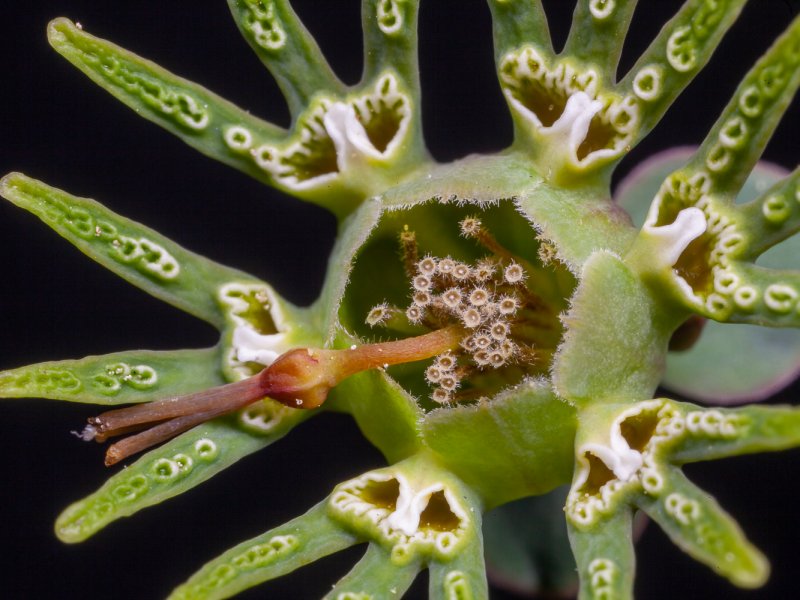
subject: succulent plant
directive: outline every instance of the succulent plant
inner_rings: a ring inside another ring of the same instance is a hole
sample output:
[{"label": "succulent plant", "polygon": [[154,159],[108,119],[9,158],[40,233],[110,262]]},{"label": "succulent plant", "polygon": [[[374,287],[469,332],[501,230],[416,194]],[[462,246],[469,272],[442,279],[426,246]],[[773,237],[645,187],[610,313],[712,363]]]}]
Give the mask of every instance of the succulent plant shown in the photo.
[{"label": "succulent plant", "polygon": [[[279,239],[288,208],[283,219],[237,207],[240,197],[220,199],[232,221],[258,220],[249,235],[231,237],[246,246],[253,268],[240,270],[191,252],[178,223],[195,221],[198,238],[211,234],[202,217],[153,206],[172,226],[169,237],[133,220],[94,201],[14,171],[0,180],[0,195],[30,212],[100,265],[153,296],[216,328],[219,337],[198,334],[197,349],[173,350],[159,339],[137,341],[160,349],[107,352],[116,324],[88,305],[88,329],[105,354],[19,366],[18,352],[0,375],[0,396],[45,398],[101,406],[69,413],[90,419],[76,437],[107,444],[106,465],[126,462],[99,489],[67,507],[56,521],[56,535],[66,543],[82,542],[115,521],[189,490],[260,450],[269,464],[272,443],[308,428],[338,428],[350,418],[386,462],[351,455],[333,434],[323,445],[307,439],[279,461],[297,461],[264,479],[253,473],[225,487],[225,494],[256,496],[267,510],[276,495],[295,513],[283,522],[265,518],[261,535],[237,544],[189,576],[176,573],[171,598],[225,598],[353,546],[352,569],[326,592],[329,599],[399,598],[426,569],[430,598],[487,598],[487,565],[498,580],[518,589],[608,599],[634,596],[634,513],[646,514],[680,548],[741,588],[761,587],[770,572],[766,559],[717,501],[682,473],[685,464],[800,446],[800,410],[785,405],[722,405],[762,399],[791,381],[798,369],[800,286],[793,235],[800,226],[798,175],[758,160],[800,82],[800,18],[795,17],[726,99],[711,98],[722,113],[696,147],[667,151],[643,163],[611,190],[615,171],[708,61],[744,7],[744,0],[688,0],[624,70],[617,67],[636,3],[632,0],[578,0],[563,50],[553,43],[540,1],[490,0],[496,76],[514,128],[507,148],[445,160],[434,159],[425,142],[417,46],[418,0],[362,0],[363,76],[353,85],[341,81],[287,0],[228,0],[234,21],[285,97],[291,120],[286,128],[258,118],[208,90],[88,32],[93,28],[59,17],[47,27],[52,48],[118,100],[202,153],[313,207],[302,215],[303,241],[281,240],[290,250],[275,256],[265,237]],[[302,266],[306,254],[320,256],[316,221],[330,226],[332,214],[336,232],[321,285],[308,303],[288,297],[279,280],[314,287]],[[189,519],[195,536],[231,506],[223,499]],[[181,544],[162,528],[131,532],[182,554]],[[322,453],[350,468],[338,484],[317,470]],[[54,294],[36,302],[44,315],[61,313],[71,301]],[[319,480],[316,498],[303,502],[293,493],[299,479]],[[177,148],[149,150],[149,161],[168,161]],[[459,83],[450,102],[469,97],[470,89]],[[136,195],[163,186],[146,177]],[[38,460],[18,459],[35,479]],[[17,254],[33,243],[15,236]],[[124,142],[115,141],[112,151],[124,160]],[[85,298],[101,304],[103,292],[95,290]],[[48,318],[33,325],[50,333]]]}]

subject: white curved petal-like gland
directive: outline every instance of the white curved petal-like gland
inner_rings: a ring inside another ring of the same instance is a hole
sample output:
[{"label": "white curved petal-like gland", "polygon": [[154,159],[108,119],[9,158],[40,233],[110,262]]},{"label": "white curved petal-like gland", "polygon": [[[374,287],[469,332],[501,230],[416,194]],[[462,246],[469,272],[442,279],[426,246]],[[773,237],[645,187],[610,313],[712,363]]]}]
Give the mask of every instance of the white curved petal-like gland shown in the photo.
[{"label": "white curved petal-like gland", "polygon": [[583,168],[622,156],[631,145],[640,122],[640,99],[635,95],[625,96],[599,91],[599,76],[593,69],[574,66],[569,60],[556,60],[551,68],[536,47],[526,46],[509,53],[501,60],[499,71],[503,91],[510,105],[531,127],[539,144],[547,144],[547,155],[557,154],[559,160],[575,168]]},{"label": "white curved petal-like gland", "polygon": [[284,144],[255,144],[249,131],[233,128],[227,129],[224,135],[226,143],[233,151],[248,151],[258,166],[269,173],[280,184],[291,190],[300,191],[316,189],[344,177],[357,181],[364,180],[364,169],[378,165],[388,165],[398,157],[406,140],[412,115],[411,99],[399,90],[398,80],[392,73],[386,73],[377,79],[372,89],[343,100],[320,98],[298,120],[295,134]]},{"label": "white curved petal-like gland", "polygon": [[716,409],[690,411],[686,414],[672,402],[658,399],[638,403],[618,415],[609,428],[607,444],[591,442],[581,445],[576,452],[577,468],[566,506],[567,517],[576,525],[585,526],[591,525],[602,515],[612,511],[623,494],[641,489],[654,498],[664,492],[664,478],[661,471],[663,449],[688,436],[715,439],[729,439],[738,436],[746,425],[737,415],[727,415]]},{"label": "white curved petal-like gland", "polygon": [[[753,308],[763,292],[745,284],[734,268],[735,259],[746,247],[747,239],[737,222],[737,213],[716,200],[709,192],[711,177],[708,173],[701,171],[690,176],[681,172],[674,173],[665,180],[652,204],[641,233],[654,239],[671,235],[677,239],[675,231],[682,220],[687,233],[669,254],[674,280],[683,297],[691,306],[705,315],[723,321],[734,308],[747,311]],[[689,230],[697,234],[687,246],[682,243],[689,235]],[[700,232],[701,218],[705,225],[705,230]],[[693,217],[685,216],[691,209]],[[676,251],[684,246],[676,256]]]},{"label": "white curved petal-like gland", "polygon": [[232,330],[229,343],[230,348],[225,357],[226,367],[240,379],[252,376],[255,371],[251,363],[268,366],[279,356],[291,348],[287,338],[289,327],[278,298],[272,289],[265,284],[243,283],[231,282],[220,287],[218,294],[219,301],[227,309],[226,314]]},{"label": "white curved petal-like gland", "polygon": [[417,555],[432,556],[442,560],[452,556],[464,543],[473,523],[459,500],[459,496],[445,482],[436,482],[417,488],[401,473],[389,471],[375,471],[339,485],[331,497],[329,506],[333,515],[344,520],[367,538],[373,540],[390,549],[395,562],[405,563]]}]

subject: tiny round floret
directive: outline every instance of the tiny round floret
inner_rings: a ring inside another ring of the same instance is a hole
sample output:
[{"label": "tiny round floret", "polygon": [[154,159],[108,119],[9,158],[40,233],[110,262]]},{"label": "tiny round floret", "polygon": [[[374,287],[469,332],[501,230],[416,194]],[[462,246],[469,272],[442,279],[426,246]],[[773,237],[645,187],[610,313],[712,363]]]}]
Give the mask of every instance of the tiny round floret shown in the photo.
[{"label": "tiny round floret", "polygon": [[513,262],[505,268],[504,273],[504,278],[507,283],[514,284],[521,283],[525,277],[525,273],[523,269],[519,264]]},{"label": "tiny round floret", "polygon": [[454,391],[458,386],[459,382],[457,378],[452,375],[445,375],[440,379],[439,384],[441,387],[443,389],[450,392]]},{"label": "tiny round floret", "polygon": [[365,320],[366,323],[372,327],[383,324],[390,317],[390,310],[388,304],[382,303],[372,308],[369,312]]},{"label": "tiny round floret", "polygon": [[495,272],[495,265],[491,260],[485,259],[478,262],[478,263],[473,270],[473,278],[479,282],[485,282],[492,278]]},{"label": "tiny round floret", "polygon": [[477,327],[481,324],[482,320],[482,316],[479,310],[472,308],[468,308],[461,313],[461,319],[464,325],[469,328],[473,329]]},{"label": "tiny round floret", "polygon": [[473,289],[469,296],[469,304],[477,307],[485,305],[489,301],[490,297],[489,292],[485,289],[480,287]]},{"label": "tiny round floret", "polygon": [[448,275],[452,274],[455,268],[456,262],[452,259],[448,257],[447,258],[441,259],[438,264],[438,271],[443,274]]},{"label": "tiny round floret", "polygon": [[418,272],[423,275],[430,276],[436,273],[437,267],[437,262],[435,258],[428,256],[418,262],[417,265]]},{"label": "tiny round floret", "polygon": [[431,282],[430,278],[424,275],[419,275],[413,278],[413,288],[417,291],[425,291],[429,290],[431,286]]},{"label": "tiny round floret", "polygon": [[447,289],[441,296],[441,299],[446,306],[450,308],[457,308],[461,304],[462,298],[462,291],[458,288],[455,287]]},{"label": "tiny round floret", "polygon": [[461,233],[464,237],[475,237],[480,233],[482,226],[481,220],[473,216],[464,218],[459,224]]},{"label": "tiny round floret", "polygon": [[434,402],[441,404],[448,404],[451,400],[451,394],[445,390],[441,388],[437,388],[432,391],[431,398]]},{"label": "tiny round floret", "polygon": [[505,340],[508,336],[509,332],[509,328],[508,324],[503,321],[497,321],[490,325],[490,333],[491,337],[497,341],[501,341]]},{"label": "tiny round floret", "polygon": [[412,305],[407,308],[406,312],[406,316],[411,323],[418,323],[422,318],[423,312],[417,305]]},{"label": "tiny round floret", "polygon": [[451,371],[456,365],[456,359],[450,352],[443,354],[436,357],[435,364],[440,370],[445,371]]},{"label": "tiny round floret", "polygon": [[512,296],[505,296],[499,299],[498,305],[498,309],[501,314],[505,315],[509,315],[514,313],[518,309],[520,304],[518,299]]},{"label": "tiny round floret", "polygon": [[438,383],[442,378],[442,373],[440,369],[435,365],[431,365],[426,369],[425,376],[426,380],[430,383]]},{"label": "tiny round floret", "polygon": [[453,270],[453,277],[458,280],[462,281],[468,279],[471,275],[471,268],[467,265],[463,263],[456,263],[456,264]]},{"label": "tiny round floret", "polygon": [[426,291],[417,291],[413,296],[413,303],[417,306],[424,307],[430,304],[431,300],[431,295]]}]

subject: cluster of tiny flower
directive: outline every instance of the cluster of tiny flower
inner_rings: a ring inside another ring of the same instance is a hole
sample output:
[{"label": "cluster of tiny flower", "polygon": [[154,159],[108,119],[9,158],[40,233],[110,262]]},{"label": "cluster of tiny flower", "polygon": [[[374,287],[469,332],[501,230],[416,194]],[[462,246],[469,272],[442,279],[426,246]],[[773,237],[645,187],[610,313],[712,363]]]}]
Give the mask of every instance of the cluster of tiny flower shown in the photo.
[{"label": "cluster of tiny flower", "polygon": [[[438,356],[425,373],[426,382],[433,387],[432,398],[437,403],[451,403],[465,375],[476,369],[498,369],[508,364],[522,352],[529,352],[530,348],[522,348],[510,338],[515,315],[522,307],[527,294],[525,269],[490,237],[476,217],[468,217],[460,222],[462,234],[473,238],[493,252],[473,265],[458,261],[449,257],[439,258],[428,255],[415,261],[411,281],[411,303],[405,311],[406,321],[432,330],[456,324],[464,330],[460,348]],[[398,310],[384,303],[373,308],[365,321],[372,326],[383,324]]]}]

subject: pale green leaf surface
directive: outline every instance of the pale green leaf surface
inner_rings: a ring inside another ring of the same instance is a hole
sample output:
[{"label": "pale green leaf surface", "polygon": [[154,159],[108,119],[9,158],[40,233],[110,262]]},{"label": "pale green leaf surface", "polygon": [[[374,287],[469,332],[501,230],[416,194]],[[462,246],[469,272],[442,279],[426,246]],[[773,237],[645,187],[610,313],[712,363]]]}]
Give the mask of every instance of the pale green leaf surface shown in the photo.
[{"label": "pale green leaf surface", "polygon": [[673,316],[660,313],[647,287],[619,258],[608,252],[597,252],[586,262],[580,284],[573,298],[570,310],[562,319],[568,328],[553,367],[553,382],[559,395],[580,406],[599,401],[614,401],[650,398],[660,381],[668,339],[675,324]]},{"label": "pale green leaf surface", "polygon": [[425,443],[442,457],[448,467],[483,498],[484,502],[490,507],[524,496],[544,493],[569,481],[572,471],[574,434],[576,425],[574,409],[556,397],[543,381],[528,381],[494,398],[490,402],[437,410],[427,414],[422,429]]}]

